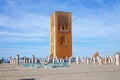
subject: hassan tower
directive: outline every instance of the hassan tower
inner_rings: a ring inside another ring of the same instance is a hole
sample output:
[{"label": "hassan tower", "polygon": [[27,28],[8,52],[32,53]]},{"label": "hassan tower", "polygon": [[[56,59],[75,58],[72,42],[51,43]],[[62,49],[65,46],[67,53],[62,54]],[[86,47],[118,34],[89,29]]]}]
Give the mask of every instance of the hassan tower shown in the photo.
[{"label": "hassan tower", "polygon": [[71,13],[67,12],[61,12],[57,11],[53,13],[50,18],[50,58],[62,58],[71,57],[72,55],[72,27],[71,23],[72,25],[71,18]]}]

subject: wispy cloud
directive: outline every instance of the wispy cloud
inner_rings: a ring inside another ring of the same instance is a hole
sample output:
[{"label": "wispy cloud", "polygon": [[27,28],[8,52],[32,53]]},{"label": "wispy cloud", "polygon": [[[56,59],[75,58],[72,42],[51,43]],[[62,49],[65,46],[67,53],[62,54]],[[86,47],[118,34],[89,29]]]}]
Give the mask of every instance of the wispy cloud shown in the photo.
[{"label": "wispy cloud", "polygon": [[[0,27],[3,27],[7,29],[4,29],[0,30],[0,35],[3,36],[9,36],[7,37],[1,38],[0,41],[8,41],[6,40],[10,41],[8,40],[15,41],[34,41],[38,40],[36,41],[41,40],[39,41],[47,39],[48,41],[49,35],[49,17],[47,16],[42,15],[32,12],[34,13],[24,10],[26,9],[22,9],[27,7],[24,7],[20,8],[20,5],[17,5],[17,1],[13,2],[15,1],[9,0],[11,1],[6,0],[6,1],[8,5],[1,8],[4,9],[3,15],[1,12],[0,17]],[[9,30],[10,29],[12,30]]]},{"label": "wispy cloud", "polygon": [[[73,18],[73,33],[74,39],[79,38],[88,38],[88,42],[89,40],[92,41],[89,39],[97,39],[95,38],[102,40],[100,41],[105,41],[107,38],[107,41],[111,41],[114,40],[112,41],[116,40],[119,41],[120,39],[118,34],[120,34],[119,30],[120,28],[119,26],[120,24],[119,22],[120,16],[119,12],[120,14],[119,8],[120,6],[118,4],[119,2],[117,0],[108,2],[105,2],[105,0],[95,0],[89,1],[89,3],[88,3],[84,1],[73,1],[80,7],[82,3],[82,10],[83,9],[81,13],[85,12],[84,13],[84,14],[77,15],[74,17]],[[83,5],[82,2],[89,4],[91,4],[91,3],[92,1],[97,2],[97,3],[94,4],[100,4],[99,8],[97,9],[91,8],[88,4],[87,6]],[[107,5],[111,5],[112,6],[107,6]],[[89,9],[90,8],[92,9]]]}]

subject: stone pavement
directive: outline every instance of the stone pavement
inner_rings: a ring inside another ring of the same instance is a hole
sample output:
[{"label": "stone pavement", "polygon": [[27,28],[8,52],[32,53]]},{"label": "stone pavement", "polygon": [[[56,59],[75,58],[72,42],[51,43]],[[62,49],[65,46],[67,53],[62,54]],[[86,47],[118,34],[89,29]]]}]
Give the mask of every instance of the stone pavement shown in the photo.
[{"label": "stone pavement", "polygon": [[0,64],[0,80],[120,80],[120,66],[116,66],[113,62],[113,64],[106,64],[102,65],[96,64],[79,64],[73,63],[68,67],[62,68],[64,67],[58,68],[47,68],[49,69],[41,68],[23,68],[22,66],[18,66],[9,64]]}]

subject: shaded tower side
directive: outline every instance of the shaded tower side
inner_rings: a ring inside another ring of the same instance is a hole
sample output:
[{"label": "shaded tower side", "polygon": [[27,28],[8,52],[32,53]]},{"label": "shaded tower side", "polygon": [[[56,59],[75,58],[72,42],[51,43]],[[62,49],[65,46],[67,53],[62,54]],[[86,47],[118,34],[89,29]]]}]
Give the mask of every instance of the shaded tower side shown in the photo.
[{"label": "shaded tower side", "polygon": [[56,53],[55,46],[56,48],[55,42],[56,44],[55,39],[56,34],[54,33],[56,33],[55,28],[55,14],[52,14],[50,17],[50,58],[52,58],[56,56],[55,53]]},{"label": "shaded tower side", "polygon": [[51,49],[50,54],[51,58],[56,58],[54,57],[60,58],[64,58],[73,56],[72,55],[72,34],[71,19],[71,13],[67,12],[59,12],[57,11],[51,15],[50,26],[50,51]]}]

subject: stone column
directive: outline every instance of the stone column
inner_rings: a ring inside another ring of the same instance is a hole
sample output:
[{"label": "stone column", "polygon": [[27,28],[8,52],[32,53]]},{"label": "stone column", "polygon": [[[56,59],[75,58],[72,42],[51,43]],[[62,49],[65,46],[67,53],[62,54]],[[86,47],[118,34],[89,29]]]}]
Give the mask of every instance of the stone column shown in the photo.
[{"label": "stone column", "polygon": [[14,64],[14,58],[11,59],[11,64]]},{"label": "stone column", "polygon": [[113,58],[114,57],[110,56],[111,63],[115,62],[113,60]]},{"label": "stone column", "polygon": [[97,61],[99,64],[99,60],[100,58],[101,57],[97,56]]},{"label": "stone column", "polygon": [[12,57],[11,56],[9,57],[10,63],[11,65],[12,63]]},{"label": "stone column", "polygon": [[105,56],[105,60],[104,58],[105,62],[106,65],[108,62],[107,56]]},{"label": "stone column", "polygon": [[59,60],[56,56],[56,59],[55,59],[58,64],[59,62]]},{"label": "stone column", "polygon": [[62,59],[60,57],[59,59],[59,63],[62,63]]},{"label": "stone column", "polygon": [[116,65],[120,65],[120,55],[118,54],[116,54]]},{"label": "stone column", "polygon": [[76,63],[79,64],[80,64],[80,57],[76,57]]},{"label": "stone column", "polygon": [[26,55],[24,58],[24,65],[26,62]]},{"label": "stone column", "polygon": [[42,62],[40,57],[39,60],[40,64]]},{"label": "stone column", "polygon": [[90,63],[94,62],[93,61],[93,57],[90,58]]},{"label": "stone column", "polygon": [[29,57],[28,63],[30,63],[30,59]]},{"label": "stone column", "polygon": [[87,58],[87,64],[90,64],[90,58]]},{"label": "stone column", "polygon": [[108,63],[111,63],[111,59],[109,57],[108,59]]},{"label": "stone column", "polygon": [[72,60],[70,56],[69,58],[69,64],[73,63],[72,62]]},{"label": "stone column", "polygon": [[32,56],[32,63],[36,62],[35,61],[35,58],[33,54]]},{"label": "stone column", "polygon": [[15,58],[13,56],[12,62],[13,60],[13,64],[15,64]]},{"label": "stone column", "polygon": [[13,64],[15,64],[15,58],[13,58]]},{"label": "stone column", "polygon": [[55,63],[55,59],[54,57],[52,62]]},{"label": "stone column", "polygon": [[81,63],[84,63],[85,61],[83,57],[81,59]]},{"label": "stone column", "polygon": [[38,60],[39,59],[35,58],[35,62],[37,65],[38,61]]},{"label": "stone column", "polygon": [[86,55],[85,59],[85,63],[87,63],[87,59],[88,57]]},{"label": "stone column", "polygon": [[47,61],[50,62],[50,58],[48,56]]},{"label": "stone column", "polygon": [[96,58],[93,58],[93,62],[95,65],[96,61]]},{"label": "stone column", "polygon": [[64,63],[64,59],[61,59],[61,62]]},{"label": "stone column", "polygon": [[101,57],[99,60],[99,65],[102,65],[103,63],[103,61]]},{"label": "stone column", "polygon": [[16,58],[16,65],[19,65],[19,55],[17,55]]}]

